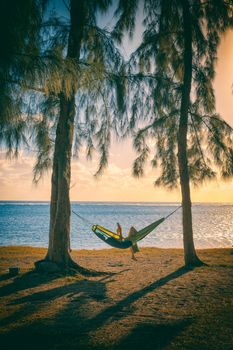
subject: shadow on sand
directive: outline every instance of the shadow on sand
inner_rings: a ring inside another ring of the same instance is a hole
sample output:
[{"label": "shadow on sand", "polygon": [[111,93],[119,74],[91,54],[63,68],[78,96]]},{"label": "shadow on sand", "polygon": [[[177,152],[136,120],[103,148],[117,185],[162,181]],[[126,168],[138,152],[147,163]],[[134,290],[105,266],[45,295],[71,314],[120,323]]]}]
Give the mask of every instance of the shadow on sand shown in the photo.
[{"label": "shadow on sand", "polygon": [[0,275],[0,280],[1,280],[12,278],[12,281],[6,285],[0,287],[0,297],[9,296],[9,295],[17,293],[17,292],[25,290],[36,287],[40,285],[45,284],[51,281],[60,277],[59,275],[55,275],[41,274],[37,273],[34,271],[30,271],[28,272],[16,277],[10,277],[9,274],[5,275]]},{"label": "shadow on sand", "polygon": [[[177,270],[137,291],[133,292],[118,302],[108,298],[106,285],[111,281],[112,275],[96,280],[81,280],[69,283],[58,287],[36,292],[16,299],[11,304],[17,305],[17,310],[2,320],[2,326],[6,326],[17,321],[17,326],[0,335],[0,343],[4,345],[3,349],[49,349],[78,349],[82,350],[93,349],[114,349],[118,350],[123,349],[162,349],[187,326],[190,324],[190,320],[181,319],[175,322],[165,322],[160,324],[152,319],[138,322],[134,325],[133,329],[124,329],[124,334],[121,334],[113,345],[107,342],[101,342],[101,346],[90,334],[105,327],[110,325],[117,320],[123,319],[130,316],[133,311],[130,306],[142,297],[190,271],[182,267]],[[66,301],[49,320],[48,317],[36,318],[35,313],[44,308],[48,307],[53,308],[63,296]],[[22,280],[18,286],[16,282],[16,290],[13,290],[13,285],[7,289],[1,289],[3,295],[7,295],[33,286],[40,285],[34,281],[31,285],[29,282],[21,284]],[[93,302],[97,304],[97,312],[93,314],[91,306]],[[118,273],[124,273],[125,269]],[[42,283],[46,283],[45,279]]]},{"label": "shadow on sand", "polygon": [[141,349],[146,350],[158,350],[162,349],[168,345],[176,336],[188,326],[192,322],[189,320],[183,320],[179,321],[165,324],[147,324],[145,323],[141,325],[136,326],[133,330],[114,347],[114,350],[125,350],[132,349],[137,350]]},{"label": "shadow on sand", "polygon": [[0,282],[6,280],[11,279],[9,278],[13,278],[11,274],[10,273],[6,273],[1,275],[0,276]]}]

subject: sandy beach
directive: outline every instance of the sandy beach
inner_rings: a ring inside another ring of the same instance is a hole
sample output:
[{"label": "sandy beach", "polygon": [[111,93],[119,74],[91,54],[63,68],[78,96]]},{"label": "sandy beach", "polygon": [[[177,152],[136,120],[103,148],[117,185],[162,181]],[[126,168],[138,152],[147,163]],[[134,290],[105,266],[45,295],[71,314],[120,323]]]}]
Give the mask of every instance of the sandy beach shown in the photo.
[{"label": "sandy beach", "polygon": [[[112,249],[87,251],[72,251],[73,258],[83,266],[106,273],[101,276],[88,278],[77,275],[62,276],[58,275],[39,274],[32,271],[34,261],[44,257],[46,250],[42,248],[20,247],[0,247],[0,286],[1,308],[0,320],[1,324],[0,343],[4,344],[3,349],[149,349],[217,349],[232,350],[233,330],[233,257],[231,249],[199,250],[198,254],[208,266],[199,267],[193,270],[183,269],[183,250],[147,248],[141,249],[136,262],[130,259],[130,252]],[[9,266],[20,266],[20,275],[11,278],[7,273]]]}]

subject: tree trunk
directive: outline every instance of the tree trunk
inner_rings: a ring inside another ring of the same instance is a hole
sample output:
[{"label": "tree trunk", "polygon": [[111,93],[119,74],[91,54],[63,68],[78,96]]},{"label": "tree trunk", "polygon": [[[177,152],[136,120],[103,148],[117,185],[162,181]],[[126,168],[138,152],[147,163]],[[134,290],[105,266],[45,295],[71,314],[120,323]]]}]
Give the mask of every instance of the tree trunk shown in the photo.
[{"label": "tree trunk", "polygon": [[182,197],[183,225],[183,234],[184,252],[185,266],[191,266],[200,265],[200,261],[196,254],[193,238],[192,219],[190,189],[189,171],[188,167],[187,148],[188,115],[190,103],[190,98],[192,78],[192,28],[189,4],[189,0],[182,0],[183,20],[184,50],[184,70],[180,116],[178,135],[178,158],[180,181]]},{"label": "tree trunk", "polygon": [[[74,128],[75,106],[75,96],[76,92],[74,89],[69,97],[62,93],[59,94],[60,104],[60,113],[56,133],[51,188],[50,220],[49,237],[49,245],[46,260],[56,264],[61,268],[74,267],[85,274],[87,271],[71,260],[69,252],[70,244],[70,198],[69,194],[70,190],[71,166],[72,149]],[[81,43],[82,39],[85,20],[84,5],[84,1],[79,1],[71,0],[70,7],[70,16],[71,22],[68,45],[67,58],[74,58],[79,60]]]},{"label": "tree trunk", "polygon": [[70,201],[69,194],[71,171],[71,158],[73,138],[74,120],[75,111],[74,106],[74,96],[68,101],[62,94],[60,97],[60,115],[57,127],[53,165],[51,197],[50,218],[50,238],[47,259],[56,263],[61,266],[68,266],[70,258],[69,253],[70,225]]}]

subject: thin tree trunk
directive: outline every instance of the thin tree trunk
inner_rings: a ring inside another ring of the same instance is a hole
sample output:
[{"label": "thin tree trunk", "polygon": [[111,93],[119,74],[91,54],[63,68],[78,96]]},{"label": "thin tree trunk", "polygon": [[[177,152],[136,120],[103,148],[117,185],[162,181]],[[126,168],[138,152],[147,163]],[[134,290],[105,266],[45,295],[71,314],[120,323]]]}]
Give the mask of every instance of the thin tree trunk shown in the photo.
[{"label": "thin tree trunk", "polygon": [[50,224],[50,239],[47,257],[49,260],[55,262],[61,266],[68,266],[70,258],[69,253],[70,221],[70,201],[69,194],[71,171],[71,156],[73,139],[74,119],[75,112],[74,105],[74,96],[68,101],[62,94],[60,97],[60,115],[57,127],[54,157],[54,162],[52,178],[51,204],[50,215],[51,213]]},{"label": "thin tree trunk", "polygon": [[180,119],[178,133],[178,158],[180,181],[182,197],[183,225],[183,233],[184,253],[185,265],[198,265],[201,263],[196,254],[193,238],[192,217],[190,191],[190,183],[188,166],[187,149],[188,114],[190,103],[190,98],[192,78],[192,29],[190,12],[188,0],[182,0],[183,18],[184,49],[184,72],[181,104],[180,113]]}]

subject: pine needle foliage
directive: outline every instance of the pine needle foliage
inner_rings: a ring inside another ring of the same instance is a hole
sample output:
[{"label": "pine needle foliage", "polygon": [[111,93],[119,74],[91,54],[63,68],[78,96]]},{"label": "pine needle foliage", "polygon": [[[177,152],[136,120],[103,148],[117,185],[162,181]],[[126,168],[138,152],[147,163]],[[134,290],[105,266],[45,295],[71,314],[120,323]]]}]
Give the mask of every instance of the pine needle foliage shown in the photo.
[{"label": "pine needle foliage", "polygon": [[49,1],[32,0],[20,1],[1,1],[1,41],[4,55],[1,55],[0,70],[1,91],[0,104],[0,141],[3,147],[7,148],[9,156],[17,156],[19,147],[23,144],[36,149],[37,159],[34,169],[34,181],[37,183],[45,171],[51,167],[56,133],[55,132],[60,111],[59,100],[61,94],[70,99],[75,91],[76,116],[75,121],[75,134],[73,154],[77,156],[81,145],[86,145],[88,159],[92,157],[93,152],[99,152],[100,156],[97,175],[101,174],[108,161],[108,150],[111,140],[111,130],[119,131],[118,121],[125,112],[124,91],[124,85],[118,77],[124,66],[124,61],[115,45],[111,35],[106,29],[97,26],[97,15],[106,11],[111,3],[111,0],[102,0],[84,1],[84,34],[82,39],[79,59],[67,56],[69,40],[70,19],[58,16],[55,12],[49,12]]},{"label": "pine needle foliage", "polygon": [[[130,118],[128,122],[128,132],[133,131],[135,135],[134,142],[134,147],[138,154],[133,166],[133,175],[142,176],[145,163],[149,158],[151,152],[153,154],[152,167],[160,169],[161,173],[159,177],[155,182],[155,186],[164,186],[170,189],[176,187],[179,183],[177,134],[179,125],[181,104],[183,89],[184,65],[184,45],[182,5],[182,0],[166,0],[160,1],[144,0],[143,2],[137,1],[132,1],[132,10],[129,15],[130,7],[122,1],[118,10],[119,18],[114,33],[117,40],[122,40],[123,33],[128,30],[131,34],[135,25],[135,12],[139,6],[144,6],[144,23],[145,29],[142,42],[136,51],[132,54],[128,64],[128,83],[130,99],[127,106],[130,110]],[[227,178],[233,176],[233,160],[232,156],[233,138],[232,128],[215,111],[215,99],[213,83],[217,58],[217,51],[221,36],[232,24],[232,1],[225,1],[221,0],[213,1],[190,1],[188,3],[191,15],[192,55],[192,81],[188,115],[187,151],[189,177],[195,186],[201,184],[206,180],[210,180],[216,177],[218,169],[222,177]],[[153,140],[154,148],[150,149],[148,143]]]},{"label": "pine needle foliage", "polygon": [[3,0],[0,4],[0,43],[1,47],[0,64],[0,87],[1,91],[0,98],[0,142],[7,147],[7,156],[17,155],[21,143],[26,141],[25,133],[26,127],[26,122],[25,107],[23,95],[23,91],[26,85],[31,83],[29,77],[31,70],[29,68],[31,59],[29,53],[30,52],[37,56],[38,50],[39,27],[42,19],[42,15],[45,7],[45,1],[42,2],[30,0],[20,1],[7,1]]}]

